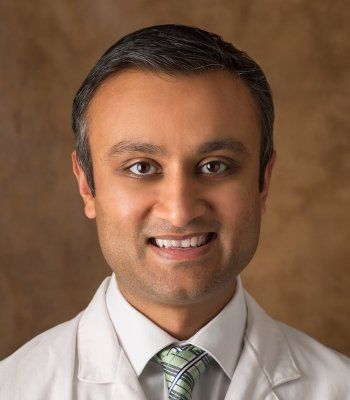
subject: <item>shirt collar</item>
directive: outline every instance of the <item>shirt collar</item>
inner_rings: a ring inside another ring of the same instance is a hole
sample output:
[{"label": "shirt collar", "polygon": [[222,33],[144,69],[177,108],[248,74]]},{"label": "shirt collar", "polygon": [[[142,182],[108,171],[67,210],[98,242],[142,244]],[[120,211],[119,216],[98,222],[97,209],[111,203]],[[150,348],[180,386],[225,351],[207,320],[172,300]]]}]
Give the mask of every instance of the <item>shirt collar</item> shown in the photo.
[{"label": "shirt collar", "polygon": [[139,377],[148,362],[158,351],[171,344],[185,344],[190,343],[208,352],[219,364],[227,376],[231,380],[241,352],[246,322],[246,306],[240,277],[237,278],[236,293],[220,312],[194,335],[186,341],[179,341],[167,333],[131,305],[120,292],[114,273],[113,272],[106,294],[107,309],[120,342],[135,372]]}]

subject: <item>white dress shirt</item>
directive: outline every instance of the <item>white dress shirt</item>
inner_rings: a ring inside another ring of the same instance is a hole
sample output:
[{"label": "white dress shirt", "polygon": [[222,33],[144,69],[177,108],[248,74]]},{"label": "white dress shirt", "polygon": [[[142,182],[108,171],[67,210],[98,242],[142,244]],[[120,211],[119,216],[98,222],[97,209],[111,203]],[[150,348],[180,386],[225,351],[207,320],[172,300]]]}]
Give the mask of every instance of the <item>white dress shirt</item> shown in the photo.
[{"label": "white dress shirt", "polygon": [[235,295],[216,317],[211,320],[188,340],[180,341],[170,335],[150,320],[130,304],[121,293],[113,273],[106,294],[106,302],[108,311],[119,340],[120,344],[139,379],[142,388],[148,400],[168,400],[168,393],[164,378],[162,365],[149,361],[155,354],[165,347],[171,344],[192,344],[208,352],[214,359],[209,365],[204,373],[195,384],[192,395],[192,400],[224,400],[228,387],[230,383],[241,353],[246,322],[246,306],[241,281],[238,276]]}]

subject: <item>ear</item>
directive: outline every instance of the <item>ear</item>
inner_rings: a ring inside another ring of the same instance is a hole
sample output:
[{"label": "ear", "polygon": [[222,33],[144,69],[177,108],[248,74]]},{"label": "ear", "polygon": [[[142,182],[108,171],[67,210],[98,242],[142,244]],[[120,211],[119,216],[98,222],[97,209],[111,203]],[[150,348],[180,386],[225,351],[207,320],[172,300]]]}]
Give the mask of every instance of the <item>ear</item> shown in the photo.
[{"label": "ear", "polygon": [[77,180],[80,194],[83,199],[85,206],[85,213],[88,218],[92,219],[96,217],[95,204],[95,199],[91,193],[89,186],[87,182],[85,174],[80,165],[77,159],[76,151],[73,151],[71,156],[72,158],[72,163],[74,175],[75,175]]},{"label": "ear", "polygon": [[273,153],[267,165],[265,170],[264,181],[264,186],[262,192],[260,193],[261,209],[261,210],[263,214],[266,210],[266,203],[269,190],[272,171],[275,163],[276,157],[276,151],[273,151]]}]

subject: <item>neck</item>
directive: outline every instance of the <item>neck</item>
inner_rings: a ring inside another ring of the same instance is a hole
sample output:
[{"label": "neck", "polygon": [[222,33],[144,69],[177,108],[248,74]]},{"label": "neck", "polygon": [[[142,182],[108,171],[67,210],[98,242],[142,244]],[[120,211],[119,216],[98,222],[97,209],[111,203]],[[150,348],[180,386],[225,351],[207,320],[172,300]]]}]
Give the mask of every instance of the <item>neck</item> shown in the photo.
[{"label": "neck", "polygon": [[186,340],[190,338],[218,314],[232,298],[236,289],[236,281],[234,281],[219,294],[215,293],[197,303],[185,305],[174,305],[157,302],[136,296],[127,291],[123,286],[119,285],[119,289],[127,301],[135,308],[169,334],[178,340]]}]

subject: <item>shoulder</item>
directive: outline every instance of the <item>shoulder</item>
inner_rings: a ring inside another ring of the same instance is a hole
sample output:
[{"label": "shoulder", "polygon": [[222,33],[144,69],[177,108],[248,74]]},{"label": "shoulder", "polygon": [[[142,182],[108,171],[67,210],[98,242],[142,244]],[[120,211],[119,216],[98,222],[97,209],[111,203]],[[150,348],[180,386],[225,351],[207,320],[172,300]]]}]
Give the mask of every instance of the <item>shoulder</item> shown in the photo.
[{"label": "shoulder", "polygon": [[[105,304],[105,292],[111,277],[107,277],[101,284],[88,306],[74,318],[58,325],[40,334],[28,342],[10,356],[0,362],[0,399],[23,400],[53,400],[70,399],[77,375],[77,365],[78,356],[77,345],[79,330],[84,335],[86,347],[94,347],[91,343],[91,336],[98,343],[102,340],[100,333],[106,327],[107,312]],[[97,333],[93,330],[96,326]],[[92,331],[92,336],[87,335]]]},{"label": "shoulder", "polygon": [[307,371],[313,369],[318,374],[329,378],[334,375],[332,379],[344,381],[346,376],[348,381],[350,377],[350,358],[326,346],[304,333],[284,323],[275,321],[282,331],[289,345],[291,351],[294,357],[302,368]]},{"label": "shoulder", "polygon": [[322,400],[341,399],[350,399],[350,359],[346,356],[326,346],[304,333],[281,322],[276,322],[283,333],[289,346],[294,361],[301,374],[299,381],[291,382],[283,387],[277,388],[276,391],[282,390],[289,395],[289,393],[298,396],[301,398],[307,393],[308,397]]},{"label": "shoulder", "polygon": [[[250,331],[253,332],[251,336],[258,336],[261,340],[260,345],[268,343],[268,339],[273,337],[275,341],[270,341],[269,344],[276,343],[277,339],[280,344],[285,342],[288,347],[291,354],[301,366],[309,367],[312,363],[318,366],[334,366],[348,370],[350,366],[350,359],[346,356],[322,344],[308,335],[282,322],[276,320],[269,316],[253,298],[246,292],[245,293],[248,315],[248,328],[250,325]],[[338,368],[337,373],[340,373]]]},{"label": "shoulder", "polygon": [[[75,318],[60,324],[40,334],[29,341],[11,355],[0,362],[0,398],[6,394],[8,398],[19,399],[21,398],[26,399],[31,390],[33,384],[33,391],[38,392],[34,385],[38,385],[38,382],[47,382],[60,379],[59,374],[63,373],[59,366],[64,366],[65,374],[74,369],[75,357],[75,347],[77,327],[82,313],[79,313]],[[26,395],[19,393],[22,389],[24,385],[18,383],[26,382]],[[43,392],[46,388],[43,386]]]},{"label": "shoulder", "polygon": [[284,323],[274,320],[261,308],[249,294],[245,292],[247,308],[247,319],[246,340],[252,348],[262,370],[276,392],[281,395],[281,399],[286,398],[304,398],[321,400],[326,399],[350,399],[350,359],[344,355],[326,346],[304,333]]},{"label": "shoulder", "polygon": [[80,315],[81,313],[74,318],[70,320],[53,327],[31,339],[11,355],[0,362],[0,372],[9,364],[14,362],[18,363],[19,362],[24,363],[33,359],[42,357],[49,358],[63,345],[67,346],[69,344],[69,340],[74,336]]}]

